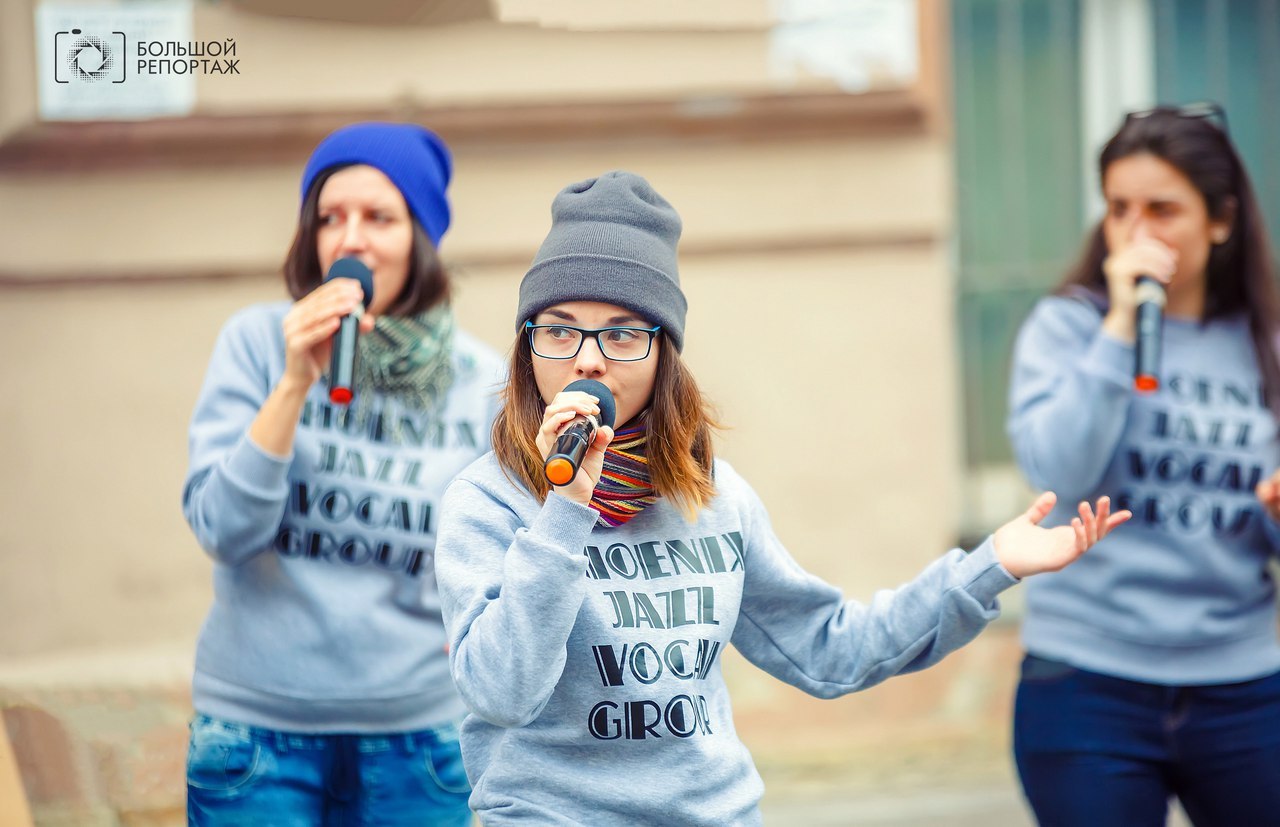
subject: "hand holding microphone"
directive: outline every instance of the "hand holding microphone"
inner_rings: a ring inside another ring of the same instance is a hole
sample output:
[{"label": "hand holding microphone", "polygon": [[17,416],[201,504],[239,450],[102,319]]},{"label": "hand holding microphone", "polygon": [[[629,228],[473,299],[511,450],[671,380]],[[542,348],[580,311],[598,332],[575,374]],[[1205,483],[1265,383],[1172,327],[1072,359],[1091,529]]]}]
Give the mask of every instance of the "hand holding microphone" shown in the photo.
[{"label": "hand holding microphone", "polygon": [[[349,264],[339,265],[335,262],[327,277],[321,284],[294,303],[285,316],[282,323],[285,346],[285,372],[281,380],[283,388],[290,388],[292,393],[306,394],[330,364],[337,333],[345,316],[358,316],[362,301],[367,301],[372,288],[371,275],[367,285],[361,284],[361,273]],[[357,327],[367,332],[372,328],[372,316],[358,320]],[[359,266],[368,272],[357,260]]]},{"label": "hand holding microphone", "polygon": [[[544,473],[548,482],[555,486],[567,486],[574,482],[587,459],[589,450],[599,442],[599,434],[607,427],[610,440],[616,413],[615,403],[611,391],[604,384],[595,380],[578,380],[568,385],[549,405],[537,441],[545,456]],[[577,485],[585,494],[588,500],[596,482],[588,477],[585,481],[590,486]],[[599,399],[598,405],[591,403],[589,397]],[[575,395],[580,393],[587,395],[586,399]],[[602,453],[606,440],[604,444],[597,446]]]},{"label": "hand holding microphone", "polygon": [[1140,229],[1129,244],[1107,258],[1102,266],[1107,279],[1111,307],[1103,323],[1103,329],[1122,341],[1133,342],[1135,346],[1134,387],[1141,393],[1154,392],[1159,386],[1159,371],[1163,313],[1166,300],[1165,288],[1177,267],[1177,254],[1175,250]]},{"label": "hand holding microphone", "polygon": [[[366,306],[372,295],[372,274],[366,266],[354,259],[341,259],[333,264],[324,282],[294,303],[281,321],[286,355],[284,373],[263,404],[249,429],[249,434],[254,443],[271,454],[286,455],[291,452],[301,410],[314,384],[321,377],[325,362],[336,362],[340,351],[348,353],[354,362],[356,337],[363,325],[366,332],[372,328],[373,318],[362,314],[362,301]],[[354,371],[339,365],[337,371]],[[342,326],[349,326],[345,335],[341,333]]]},{"label": "hand holding microphone", "polygon": [[1162,332],[1163,313],[1166,302],[1166,293],[1163,285],[1154,277],[1147,275],[1138,276],[1135,296],[1137,303],[1135,318],[1136,334],[1135,349],[1134,388],[1141,393],[1153,393],[1159,386],[1160,351]]},{"label": "hand holding microphone", "polygon": [[373,300],[374,289],[372,271],[357,258],[345,257],[334,261],[325,277],[325,281],[344,278],[357,281],[363,292],[362,302],[354,311],[340,318],[338,328],[333,337],[329,373],[329,397],[332,402],[343,405],[349,404],[353,400],[355,389],[355,373],[358,357],[358,343],[361,321],[364,311]]}]

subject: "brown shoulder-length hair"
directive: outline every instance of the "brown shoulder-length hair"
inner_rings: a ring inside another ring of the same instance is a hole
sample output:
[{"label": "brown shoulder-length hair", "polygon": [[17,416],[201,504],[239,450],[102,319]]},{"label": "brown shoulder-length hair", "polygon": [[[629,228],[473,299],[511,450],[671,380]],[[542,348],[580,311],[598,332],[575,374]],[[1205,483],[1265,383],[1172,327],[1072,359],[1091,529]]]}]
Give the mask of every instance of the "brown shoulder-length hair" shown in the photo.
[{"label": "brown shoulder-length hair", "polygon": [[[385,312],[393,316],[411,316],[419,314],[439,303],[449,301],[451,289],[450,279],[440,259],[436,248],[411,211],[409,215],[412,225],[412,245],[408,277],[401,293]],[[324,183],[336,172],[350,165],[335,165],[319,174],[304,199],[295,235],[283,266],[283,274],[290,296],[296,301],[316,288],[323,281],[316,243],[319,220],[318,201]]]},{"label": "brown shoulder-length hair", "polygon": [[[1174,107],[1162,107],[1140,116],[1130,116],[1103,149],[1098,162],[1100,182],[1111,164],[1129,156],[1149,154],[1175,167],[1192,183],[1204,199],[1211,220],[1230,220],[1231,230],[1227,241],[1211,247],[1206,269],[1207,286],[1204,321],[1243,311],[1247,312],[1255,353],[1262,377],[1263,392],[1274,415],[1280,419],[1280,363],[1276,351],[1277,335],[1280,331],[1280,298],[1277,293],[1271,247],[1263,217],[1247,172],[1225,131],[1207,119],[1187,116]],[[1100,308],[1106,306],[1107,287],[1102,265],[1108,253],[1101,221],[1087,239],[1082,255],[1057,288],[1058,295],[1071,294],[1083,288],[1093,293]]]},{"label": "brown shoulder-length hair", "polygon": [[[714,497],[712,432],[720,427],[711,407],[675,348],[668,348],[659,336],[658,364],[651,403],[648,409],[646,451],[653,486],[657,494],[668,499],[690,522]],[[543,472],[543,458],[534,439],[542,423],[546,405],[539,394],[533,372],[531,347],[527,335],[522,331],[516,337],[509,369],[509,380],[502,393],[503,404],[491,429],[494,452],[507,477],[531,492],[544,501],[550,489]]]}]

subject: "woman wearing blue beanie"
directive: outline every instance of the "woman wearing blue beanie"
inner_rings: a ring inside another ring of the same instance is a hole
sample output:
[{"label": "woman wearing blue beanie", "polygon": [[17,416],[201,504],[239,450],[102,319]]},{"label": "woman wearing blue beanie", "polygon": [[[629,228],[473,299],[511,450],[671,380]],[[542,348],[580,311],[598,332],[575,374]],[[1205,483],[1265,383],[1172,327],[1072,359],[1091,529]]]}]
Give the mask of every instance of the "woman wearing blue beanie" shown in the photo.
[{"label": "woman wearing blue beanie", "polygon": [[[200,635],[196,656],[188,776],[188,819],[194,825],[465,825],[470,818],[456,724],[465,711],[450,678],[433,565],[443,488],[457,472],[486,451],[503,369],[497,354],[455,327],[437,245],[449,225],[450,153],[438,136],[416,125],[365,123],[338,129],[315,148],[302,176],[300,221],[283,272],[293,301],[248,307],[228,321],[218,339],[191,423],[183,512],[214,566],[214,601]],[[331,394],[330,355],[342,317],[360,318],[352,398]]]},{"label": "woman wearing blue beanie", "polygon": [[[641,177],[619,170],[568,186],[554,199],[552,228],[521,284],[509,381],[494,432],[494,451],[461,473],[445,494],[437,553],[437,571],[455,681],[471,712],[461,731],[474,808],[486,825],[757,825],[763,784],[735,728],[719,656],[729,645],[773,676],[821,698],[837,697],[931,665],[978,634],[998,613],[997,595],[1020,578],[1068,565],[1129,515],[1080,503],[1074,526],[1049,530],[1036,526],[1055,502],[1049,493],[969,554],[957,549],[936,560],[911,582],[861,605],[800,568],[771,528],[767,511],[746,480],[712,452],[713,418],[681,353],[686,339],[686,300],[680,285],[676,250],[682,222],[672,206]],[[558,476],[560,462],[544,463],[567,426],[587,416],[602,420],[576,473]],[[590,392],[566,387],[585,380]]]}]

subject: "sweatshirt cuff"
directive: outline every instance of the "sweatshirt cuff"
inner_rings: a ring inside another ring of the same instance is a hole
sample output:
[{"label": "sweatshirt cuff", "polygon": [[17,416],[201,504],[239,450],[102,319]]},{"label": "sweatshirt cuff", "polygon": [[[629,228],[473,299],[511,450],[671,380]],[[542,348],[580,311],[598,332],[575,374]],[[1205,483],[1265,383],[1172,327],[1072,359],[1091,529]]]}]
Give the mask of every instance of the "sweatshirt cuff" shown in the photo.
[{"label": "sweatshirt cuff", "polygon": [[1104,331],[1099,331],[1086,352],[1083,363],[1084,371],[1092,375],[1126,388],[1132,383],[1135,354],[1134,344],[1122,342]]},{"label": "sweatshirt cuff", "polygon": [[996,555],[993,536],[989,536],[961,562],[960,568],[965,590],[984,605],[992,603],[1000,593],[1021,581],[1008,572],[999,561]]},{"label": "sweatshirt cuff", "polygon": [[225,468],[226,476],[243,490],[257,493],[262,496],[272,497],[280,490],[287,487],[287,476],[293,457],[280,457],[268,453],[254,443],[246,432],[228,456]]},{"label": "sweatshirt cuff", "polygon": [[581,561],[583,548],[597,520],[598,514],[592,509],[553,492],[548,495],[542,508],[528,527],[529,534],[537,540],[560,549],[577,561]]}]

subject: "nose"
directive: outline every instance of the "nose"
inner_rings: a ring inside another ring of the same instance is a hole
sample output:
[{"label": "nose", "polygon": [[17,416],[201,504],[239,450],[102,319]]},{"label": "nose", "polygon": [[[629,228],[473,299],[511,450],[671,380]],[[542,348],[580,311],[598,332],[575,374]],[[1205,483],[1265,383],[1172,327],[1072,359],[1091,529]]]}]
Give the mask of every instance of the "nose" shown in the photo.
[{"label": "nose", "polygon": [[1147,239],[1155,237],[1148,220],[1145,216],[1140,215],[1134,218],[1133,222],[1129,228],[1128,237],[1130,242],[1142,239]]},{"label": "nose", "polygon": [[605,373],[607,368],[607,360],[603,354],[596,337],[588,337],[583,341],[575,360],[575,374],[581,377],[597,378]]},{"label": "nose", "polygon": [[367,245],[367,239],[363,223],[360,217],[356,215],[349,216],[343,227],[342,240],[342,250],[343,254],[363,251]]}]

